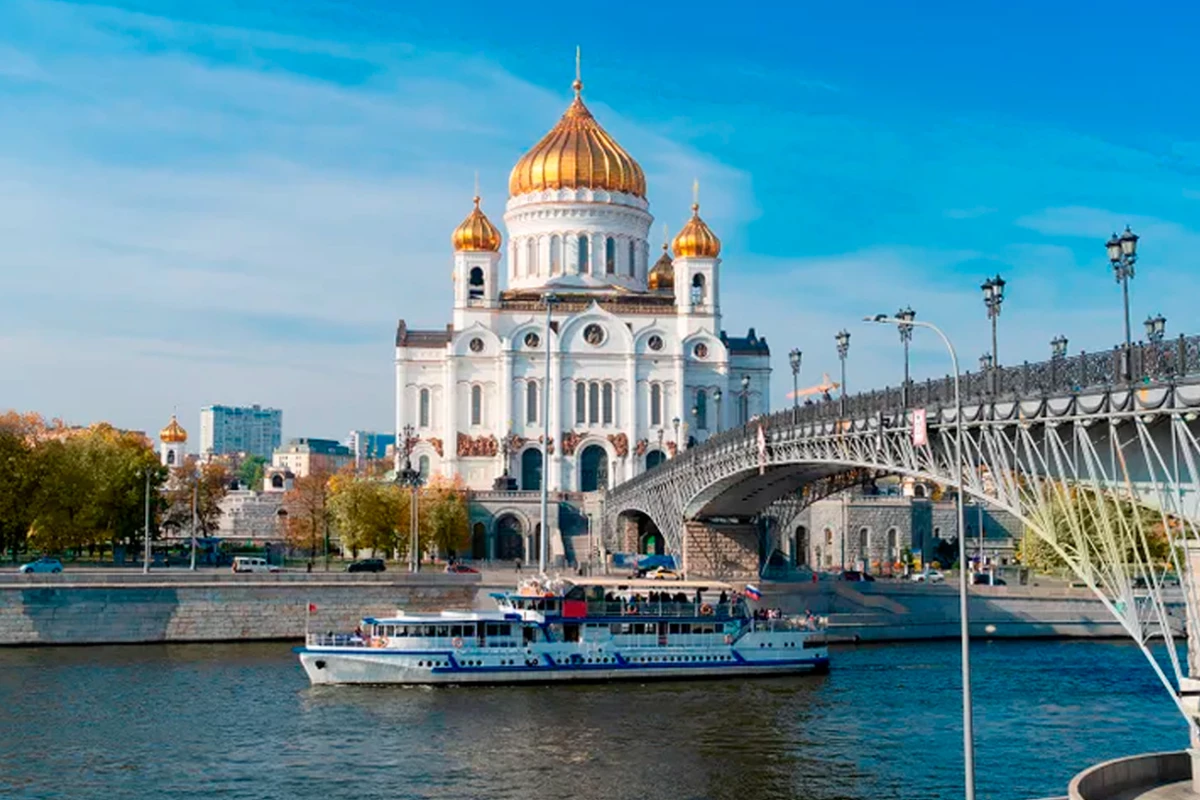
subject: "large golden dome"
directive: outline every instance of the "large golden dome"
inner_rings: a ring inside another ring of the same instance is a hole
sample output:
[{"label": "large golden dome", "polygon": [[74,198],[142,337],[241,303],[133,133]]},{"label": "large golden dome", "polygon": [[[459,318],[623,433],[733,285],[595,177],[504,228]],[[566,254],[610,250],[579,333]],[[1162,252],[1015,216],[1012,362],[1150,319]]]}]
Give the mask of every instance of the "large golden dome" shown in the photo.
[{"label": "large golden dome", "polygon": [[646,180],[642,168],[596,121],[581,99],[582,82],[577,78],[574,83],[575,98],[554,128],[516,163],[510,176],[510,196],[552,189],[589,189],[630,194],[644,199],[646,195]]},{"label": "large golden dome", "polygon": [[172,415],[171,419],[167,426],[160,431],[160,440],[165,443],[183,443],[187,441],[187,433],[178,422],[176,416]]},{"label": "large golden dome", "polygon": [[474,198],[474,208],[452,234],[452,244],[456,252],[471,251],[482,251],[499,252],[501,245],[501,234],[480,209],[480,198],[477,194]]},{"label": "large golden dome", "polygon": [[664,243],[662,247],[663,253],[653,266],[648,275],[648,288],[653,291],[674,289],[674,272],[672,259],[668,251],[668,245]]},{"label": "large golden dome", "polygon": [[672,248],[677,258],[684,257],[695,257],[716,258],[720,251],[720,241],[698,214],[699,204],[693,202],[692,209],[693,215],[673,241]]}]

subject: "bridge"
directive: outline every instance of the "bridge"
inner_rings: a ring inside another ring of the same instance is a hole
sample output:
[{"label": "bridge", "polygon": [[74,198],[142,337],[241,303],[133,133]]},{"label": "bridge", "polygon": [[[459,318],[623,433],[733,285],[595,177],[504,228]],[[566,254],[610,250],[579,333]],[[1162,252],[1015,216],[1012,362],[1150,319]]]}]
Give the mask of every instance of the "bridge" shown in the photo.
[{"label": "bridge", "polygon": [[1165,671],[1184,677],[1173,646],[1157,661],[1149,643],[1160,637],[1172,642],[1167,587],[1183,576],[1187,605],[1196,608],[1183,552],[1186,540],[1196,540],[1200,511],[1200,336],[1184,337],[961,375],[960,390],[964,433],[961,460],[957,457],[954,377],[878,390],[781,411],[718,434],[609,491],[604,500],[604,536],[609,550],[635,550],[638,532],[655,528],[690,573],[732,577],[757,571],[762,519],[770,516],[785,532],[801,509],[813,501],[885,475],[912,476],[1009,513],[1049,545],[1083,583],[1087,584],[1141,647],[1166,687],[1180,700]]}]

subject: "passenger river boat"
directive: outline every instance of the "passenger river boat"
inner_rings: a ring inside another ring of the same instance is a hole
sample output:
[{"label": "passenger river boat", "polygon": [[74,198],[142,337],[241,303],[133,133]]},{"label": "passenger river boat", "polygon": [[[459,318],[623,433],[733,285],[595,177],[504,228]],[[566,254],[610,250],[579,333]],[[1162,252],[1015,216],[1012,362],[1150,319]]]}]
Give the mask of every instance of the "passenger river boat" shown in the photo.
[{"label": "passenger river boat", "polygon": [[516,591],[495,593],[496,611],[446,611],[436,614],[399,612],[391,618],[366,618],[354,634],[307,634],[305,646],[296,649],[312,684],[488,684],[735,677],[821,672],[828,670],[828,653],[823,621],[808,615],[799,618],[760,608],[758,602],[735,591],[731,585],[712,581],[672,581],[599,578],[524,582]]}]

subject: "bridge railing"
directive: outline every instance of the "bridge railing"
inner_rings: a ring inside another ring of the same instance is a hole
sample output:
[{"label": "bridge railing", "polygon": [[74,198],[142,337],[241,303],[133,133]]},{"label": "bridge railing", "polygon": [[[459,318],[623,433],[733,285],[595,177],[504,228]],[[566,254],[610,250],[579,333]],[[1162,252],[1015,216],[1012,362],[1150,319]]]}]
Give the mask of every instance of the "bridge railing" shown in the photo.
[{"label": "bridge railing", "polygon": [[[1110,350],[1059,357],[1045,361],[964,373],[959,377],[962,402],[967,405],[1015,399],[1073,394],[1092,389],[1106,389],[1126,385],[1144,385],[1190,377],[1200,377],[1200,336],[1180,336],[1174,339],[1158,342],[1139,342],[1129,348],[1115,347]],[[786,426],[866,417],[879,413],[896,413],[908,408],[933,408],[951,406],[954,401],[953,377],[947,376],[909,383],[906,403],[904,387],[889,387],[839,398],[832,397],[776,412],[763,419],[767,432]],[[689,448],[678,455],[685,460],[670,459],[642,475],[651,477],[658,468],[687,468],[691,460],[720,447],[754,447],[759,417],[743,425],[739,425],[709,437],[699,448]],[[621,485],[631,487],[639,482],[641,475]]]}]

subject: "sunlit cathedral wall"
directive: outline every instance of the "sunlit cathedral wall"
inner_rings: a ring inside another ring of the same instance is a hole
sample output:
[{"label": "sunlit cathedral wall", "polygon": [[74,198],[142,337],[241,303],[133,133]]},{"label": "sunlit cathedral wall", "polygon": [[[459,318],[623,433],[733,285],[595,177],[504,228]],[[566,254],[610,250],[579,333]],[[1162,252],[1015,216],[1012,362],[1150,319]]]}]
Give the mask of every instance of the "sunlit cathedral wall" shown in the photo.
[{"label": "sunlit cathedral wall", "polygon": [[[489,489],[506,470],[524,490],[539,489],[544,472],[551,490],[589,491],[627,479],[691,444],[767,410],[770,373],[768,344],[751,330],[747,336],[729,337],[720,328],[720,241],[693,207],[692,217],[667,248],[652,256],[648,237],[652,224],[643,169],[594,119],[581,98],[582,85],[576,81],[574,99],[558,123],[512,170],[502,236],[476,199],[474,208],[452,235],[454,300],[451,322],[444,330],[412,330],[401,320],[396,337],[396,428],[412,425],[419,440],[412,453],[414,465],[427,474],[461,475],[473,489]],[[546,347],[551,350],[549,420],[543,418]],[[542,470],[540,440],[549,433],[553,445],[548,470]],[[549,338],[545,328],[546,294],[556,296]]]}]

